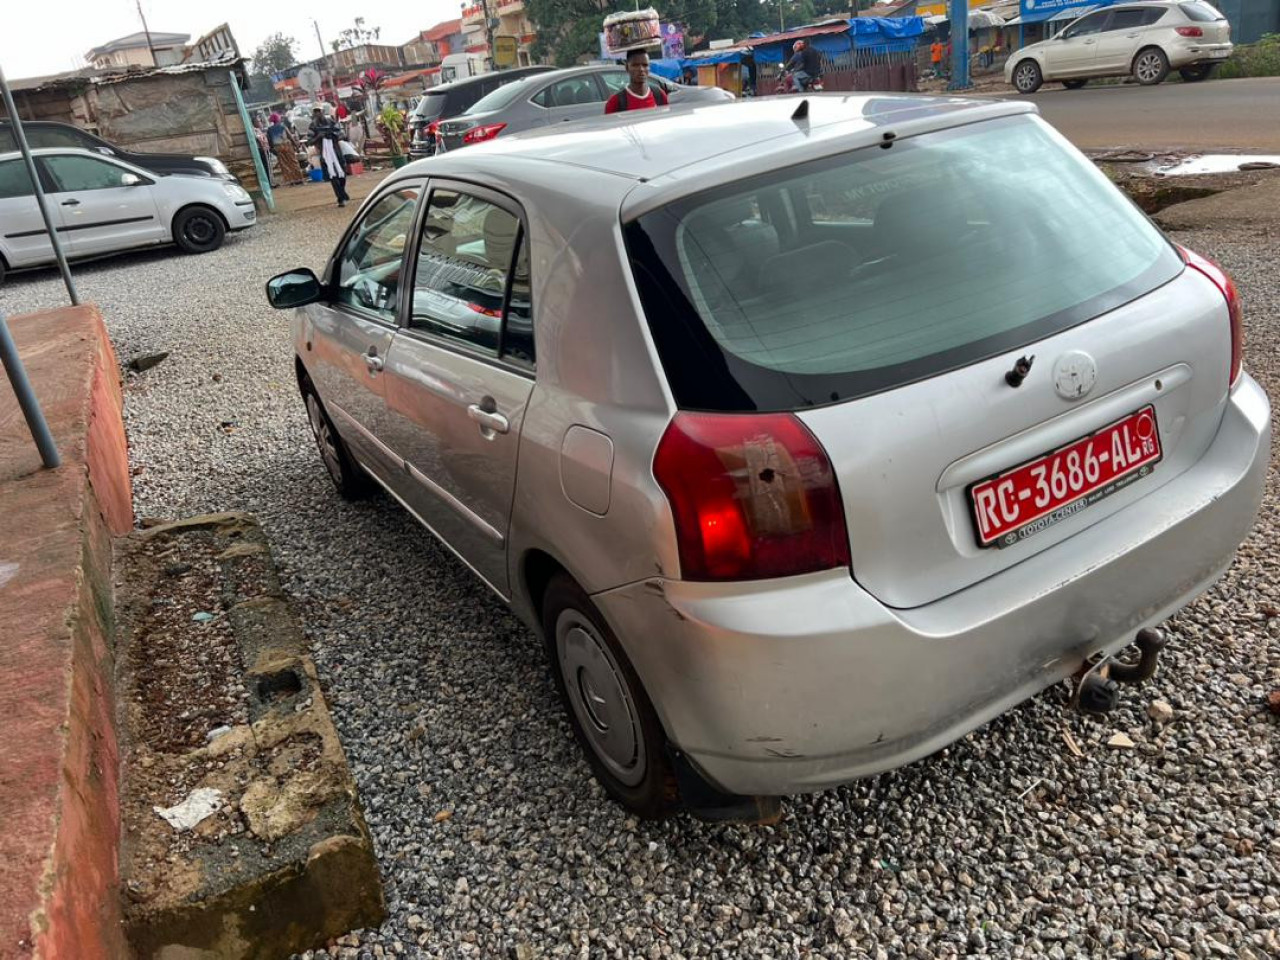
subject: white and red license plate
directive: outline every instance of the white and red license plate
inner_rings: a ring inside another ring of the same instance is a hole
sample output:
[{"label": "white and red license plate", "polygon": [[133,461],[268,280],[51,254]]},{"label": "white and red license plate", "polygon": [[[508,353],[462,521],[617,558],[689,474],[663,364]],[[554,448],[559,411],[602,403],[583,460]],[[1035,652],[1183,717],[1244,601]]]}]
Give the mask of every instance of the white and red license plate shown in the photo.
[{"label": "white and red license plate", "polygon": [[1149,405],[1085,437],[989,479],[974,484],[969,492],[979,544],[984,547],[1007,547],[1060,522],[1147,475],[1162,455],[1154,408]]}]

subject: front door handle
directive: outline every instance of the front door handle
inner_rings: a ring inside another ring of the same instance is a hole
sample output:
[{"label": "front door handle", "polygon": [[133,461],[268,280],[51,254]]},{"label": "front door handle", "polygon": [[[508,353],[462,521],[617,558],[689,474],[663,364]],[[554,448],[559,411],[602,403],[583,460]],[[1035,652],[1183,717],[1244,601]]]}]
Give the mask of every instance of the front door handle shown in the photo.
[{"label": "front door handle", "polygon": [[486,398],[482,404],[472,404],[467,408],[469,417],[484,429],[499,434],[505,434],[509,432],[510,427],[508,419],[494,409],[485,409],[492,406],[493,402],[491,398]]},{"label": "front door handle", "polygon": [[1135,39],[1139,38],[1140,34],[1136,33],[1126,35],[1126,39]]},{"label": "front door handle", "polygon": [[377,354],[374,347],[370,347],[369,352],[365,354],[364,359],[371,375],[384,370],[384,362]]},{"label": "front door handle", "polygon": [[76,199],[69,199],[61,202],[61,205],[66,206],[75,206],[80,205],[80,201]]}]

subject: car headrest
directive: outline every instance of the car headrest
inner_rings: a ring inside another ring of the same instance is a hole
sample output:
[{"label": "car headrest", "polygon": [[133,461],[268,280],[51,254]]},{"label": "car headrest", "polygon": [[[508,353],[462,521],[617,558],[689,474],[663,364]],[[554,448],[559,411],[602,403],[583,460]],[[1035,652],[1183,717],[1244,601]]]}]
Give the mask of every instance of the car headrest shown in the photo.
[{"label": "car headrest", "polygon": [[491,266],[504,269],[509,267],[516,243],[519,227],[519,221],[505,210],[494,207],[485,216],[483,224],[483,234],[486,258]]},{"label": "car headrest", "polygon": [[875,229],[880,246],[880,252],[886,255],[938,249],[954,243],[968,228],[968,220],[964,205],[953,193],[941,188],[910,190],[887,197],[878,207],[875,216]]}]

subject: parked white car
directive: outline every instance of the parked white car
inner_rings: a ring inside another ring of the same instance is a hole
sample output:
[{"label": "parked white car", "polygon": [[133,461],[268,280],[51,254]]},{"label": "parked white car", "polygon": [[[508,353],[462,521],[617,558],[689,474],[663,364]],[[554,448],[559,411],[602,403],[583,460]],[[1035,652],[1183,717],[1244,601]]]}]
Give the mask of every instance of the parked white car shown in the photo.
[{"label": "parked white car", "polygon": [[[253,200],[241,185],[227,181],[179,175],[162,175],[82,149],[43,149],[32,151],[66,254],[72,260],[141,247],[173,243],[187,253],[207,253],[220,247],[228,231],[242,230],[257,222]],[[56,259],[24,161],[18,152],[0,154],[0,282],[8,270],[53,263]]]},{"label": "parked white car", "polygon": [[1171,69],[1177,69],[1184,81],[1201,81],[1231,55],[1230,24],[1220,11],[1205,1],[1157,2],[1119,4],[1081,16],[1049,40],[1027,46],[1010,57],[1005,67],[1005,80],[1023,94],[1035,93],[1045,81],[1061,81],[1069,90],[1084,86],[1089,79],[1130,75],[1141,85],[1161,84]]}]

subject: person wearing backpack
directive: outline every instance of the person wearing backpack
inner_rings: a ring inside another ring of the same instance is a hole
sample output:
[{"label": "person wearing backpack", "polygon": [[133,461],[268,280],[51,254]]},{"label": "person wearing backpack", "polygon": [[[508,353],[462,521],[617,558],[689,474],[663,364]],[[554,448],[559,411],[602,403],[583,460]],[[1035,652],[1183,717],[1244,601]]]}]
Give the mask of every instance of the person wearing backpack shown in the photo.
[{"label": "person wearing backpack", "polygon": [[606,100],[605,113],[610,114],[630,110],[655,108],[668,105],[667,93],[660,87],[649,83],[650,60],[647,52],[642,49],[634,49],[627,52],[626,67],[629,77],[629,85]]}]

